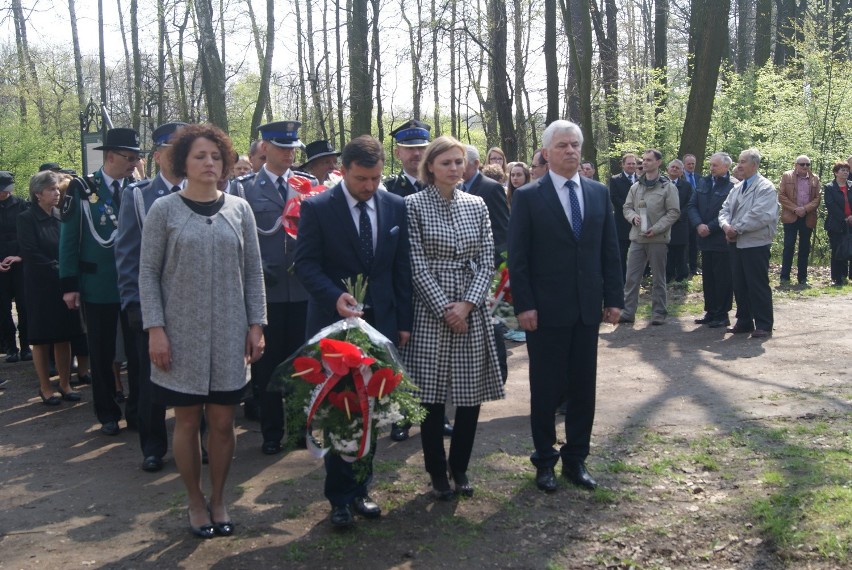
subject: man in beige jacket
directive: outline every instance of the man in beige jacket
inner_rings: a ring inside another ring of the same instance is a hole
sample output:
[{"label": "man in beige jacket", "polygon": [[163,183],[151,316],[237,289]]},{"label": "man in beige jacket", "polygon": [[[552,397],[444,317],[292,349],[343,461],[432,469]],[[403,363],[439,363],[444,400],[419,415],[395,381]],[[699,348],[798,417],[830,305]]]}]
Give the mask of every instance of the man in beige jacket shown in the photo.
[{"label": "man in beige jacket", "polygon": [[780,278],[782,283],[790,281],[793,257],[797,239],[799,243],[797,265],[797,278],[800,285],[806,284],[811,234],[817,223],[817,211],[821,197],[820,179],[811,170],[811,160],[804,154],[795,159],[794,169],[783,173],[778,190],[778,200],[781,205],[781,220],[783,224],[784,240]]},{"label": "man in beige jacket", "polygon": [[652,294],[652,325],[663,325],[667,315],[666,260],[672,225],[680,218],[680,205],[677,188],[667,177],[660,174],[662,155],[657,149],[649,149],[644,152],[642,159],[644,173],[630,188],[623,207],[623,216],[632,226],[630,233],[630,246],[628,252],[624,295],[625,307],[620,319],[622,323],[634,323],[640,287],[646,264],[650,264],[653,279]]}]

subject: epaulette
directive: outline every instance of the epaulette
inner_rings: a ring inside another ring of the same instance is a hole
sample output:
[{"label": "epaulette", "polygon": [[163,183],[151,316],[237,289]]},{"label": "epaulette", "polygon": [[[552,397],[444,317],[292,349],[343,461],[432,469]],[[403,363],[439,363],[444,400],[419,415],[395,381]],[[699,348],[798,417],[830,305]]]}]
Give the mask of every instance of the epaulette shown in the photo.
[{"label": "epaulette", "polygon": [[236,180],[242,183],[242,182],[251,180],[256,176],[256,172],[252,172],[236,178]]},{"label": "epaulette", "polygon": [[299,176],[307,179],[311,181],[313,187],[319,184],[318,179],[313,175],[309,173],[303,171],[291,170],[291,174],[295,176]]},{"label": "epaulette", "polygon": [[137,188],[144,188],[152,183],[152,179],[148,178],[149,179],[145,179],[134,182],[127,186],[126,188],[134,189]]},{"label": "epaulette", "polygon": [[62,220],[68,219],[74,211],[75,198],[77,201],[88,200],[89,196],[95,192],[99,183],[97,179],[91,173],[85,177],[75,176],[69,184],[66,190],[65,196],[60,211]]}]

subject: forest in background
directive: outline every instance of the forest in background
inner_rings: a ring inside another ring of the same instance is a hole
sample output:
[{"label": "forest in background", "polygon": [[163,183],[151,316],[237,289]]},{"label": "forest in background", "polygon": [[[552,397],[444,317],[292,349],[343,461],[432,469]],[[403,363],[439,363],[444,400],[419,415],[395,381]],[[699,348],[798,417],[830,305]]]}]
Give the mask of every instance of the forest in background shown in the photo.
[{"label": "forest in background", "polygon": [[[287,118],[303,121],[301,140],[330,139],[339,148],[354,135],[371,132],[392,149],[389,131],[411,116],[433,124],[433,135],[450,134],[480,147],[501,146],[510,158],[528,161],[545,125],[558,117],[577,121],[585,132],[584,157],[597,164],[601,180],[617,169],[621,153],[656,146],[669,159],[691,151],[702,160],[718,149],[735,155],[753,145],[765,155],[764,174],[776,180],[798,154],[809,154],[821,179],[831,177],[831,164],[852,151],[846,139],[850,84],[849,0],[472,0],[265,0],[160,0],[140,6],[137,0],[98,0],[116,3],[118,22],[105,21],[102,28],[119,32],[104,46],[104,57],[81,50],[76,23],[79,17],[98,18],[86,0],[5,0],[2,13],[10,31],[0,47],[0,165],[24,180],[47,160],[80,169],[80,110],[102,98],[115,126],[133,126],[147,139],[156,125],[167,120],[210,121],[228,130],[241,153],[246,151],[260,123]],[[45,14],[54,13],[56,22],[45,34]]]}]

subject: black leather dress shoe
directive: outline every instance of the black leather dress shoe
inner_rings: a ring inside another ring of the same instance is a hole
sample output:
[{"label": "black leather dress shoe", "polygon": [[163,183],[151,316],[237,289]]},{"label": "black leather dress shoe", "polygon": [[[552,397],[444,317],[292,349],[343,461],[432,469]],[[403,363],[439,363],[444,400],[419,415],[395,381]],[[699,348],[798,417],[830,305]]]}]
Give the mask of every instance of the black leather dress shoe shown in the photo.
[{"label": "black leather dress shoe", "polygon": [[591,476],[586,469],[585,465],[582,463],[568,464],[563,464],[562,475],[574,484],[578,486],[583,487],[590,490],[594,490],[598,485],[596,481]]},{"label": "black leather dress shoe", "polygon": [[758,339],[767,338],[771,335],[771,331],[766,330],[762,329],[756,329],[751,333],[750,338],[754,338]]},{"label": "black leather dress shoe", "polygon": [[351,510],[348,505],[333,507],[330,517],[331,524],[336,528],[346,528],[352,526],[354,523],[354,518]]},{"label": "black leather dress shoe", "polygon": [[148,472],[157,472],[163,469],[164,463],[161,457],[155,456],[148,456],[144,458],[142,465],[142,470]]},{"label": "black leather dress shoe", "polygon": [[28,347],[24,348],[20,351],[20,357],[21,361],[32,361],[32,358],[33,359],[31,350]]},{"label": "black leather dress shoe", "polygon": [[708,324],[714,320],[709,316],[705,314],[703,317],[694,319],[694,323],[697,324]]},{"label": "black leather dress shoe", "polygon": [[456,496],[452,489],[451,489],[447,473],[442,473],[437,475],[430,475],[433,495],[438,501],[451,501]]},{"label": "black leather dress shoe", "polygon": [[265,441],[262,445],[261,450],[263,454],[270,455],[274,455],[280,453],[282,449],[280,442],[272,441]]},{"label": "black leather dress shoe", "polygon": [[743,325],[738,322],[733,326],[726,329],[727,333],[737,334],[748,333],[752,332],[754,330],[753,326],[749,326]]},{"label": "black leather dress shoe", "polygon": [[465,497],[472,497],[474,493],[474,488],[470,483],[465,473],[451,473],[450,476],[455,486],[455,493]]},{"label": "black leather dress shoe", "polygon": [[730,326],[730,320],[727,318],[723,319],[712,320],[706,324],[710,328],[719,328],[726,327]]},{"label": "black leather dress shoe", "polygon": [[117,422],[113,421],[110,421],[103,424],[100,429],[100,433],[104,435],[113,436],[120,434],[120,429]]},{"label": "black leather dress shoe", "polygon": [[400,424],[392,424],[391,432],[390,436],[392,440],[400,442],[409,439],[409,428],[404,426]]},{"label": "black leather dress shoe", "polygon": [[558,487],[553,467],[538,467],[536,474],[536,485],[539,489],[548,493],[551,493],[556,491]]},{"label": "black leather dress shoe", "polygon": [[379,518],[381,515],[381,509],[377,503],[368,496],[356,497],[352,503],[352,510],[359,515],[369,519]]}]

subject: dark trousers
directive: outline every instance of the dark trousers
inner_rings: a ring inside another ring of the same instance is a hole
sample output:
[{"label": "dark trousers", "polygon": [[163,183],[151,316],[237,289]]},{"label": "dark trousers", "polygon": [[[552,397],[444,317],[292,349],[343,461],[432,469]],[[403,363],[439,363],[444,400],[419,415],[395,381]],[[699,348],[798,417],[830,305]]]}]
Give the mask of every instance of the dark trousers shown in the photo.
[{"label": "dark trousers", "polygon": [[424,456],[426,471],[432,475],[436,476],[449,471],[454,474],[463,474],[467,471],[471,455],[477,427],[480,406],[456,407],[453,433],[450,444],[449,461],[445,452],[443,430],[445,411],[445,403],[423,404],[428,413],[421,426],[421,440]]},{"label": "dark trousers", "polygon": [[768,275],[769,267],[770,245],[739,249],[733,243],[730,247],[730,256],[732,269],[733,287],[737,305],[737,322],[747,328],[753,326],[759,329],[771,331],[774,323],[773,315],[772,296]]},{"label": "dark trousers", "polygon": [[[136,413],[140,444],[143,457],[155,456],[161,458],[166,454],[168,447],[168,437],[165,419],[166,415],[166,406],[155,403],[153,395],[154,389],[151,380],[151,366],[148,342],[148,333],[142,329],[128,326],[134,345],[128,353],[128,372],[130,368],[130,355],[132,351],[138,363],[138,382],[130,382],[130,394],[135,397],[137,403]],[[130,408],[126,407],[127,416],[130,417]]]},{"label": "dark trousers", "polygon": [[687,263],[687,252],[688,246],[685,244],[673,245],[669,244],[667,252],[666,273],[666,282],[677,281],[682,281],[687,279],[689,275],[689,269]]},{"label": "dark trousers", "polygon": [[[327,453],[324,457],[324,463],[326,474],[324,489],[324,494],[334,508],[350,504],[357,497],[367,497],[368,489],[373,477],[373,458],[375,453],[376,437],[371,442],[370,452],[358,461],[357,474],[354,464],[345,460],[338,454],[334,452]],[[359,481],[359,476],[364,477]]]},{"label": "dark trousers", "polygon": [[807,227],[805,217],[800,217],[795,222],[787,224],[783,224],[783,245],[782,262],[780,278],[784,280],[790,279],[793,258],[797,240],[798,238],[797,278],[800,283],[807,280],[808,259],[810,252],[810,241],[813,230]]},{"label": "dark trousers", "polygon": [[503,323],[499,323],[494,325],[493,329],[498,358],[499,367],[500,367],[503,383],[505,386],[508,376],[507,351],[506,347],[504,335],[508,328]]},{"label": "dark trousers", "polygon": [[12,302],[15,302],[18,320],[17,329],[21,349],[28,349],[27,324],[25,301],[25,288],[23,280],[23,271],[20,263],[14,263],[9,271],[0,273],[0,348],[7,348],[10,353],[17,346],[15,337],[16,328],[12,313]]},{"label": "dark trousers", "polygon": [[839,260],[835,259],[835,253],[840,243],[846,234],[838,232],[829,232],[828,234],[831,253],[830,273],[832,282],[837,283],[841,283],[846,279],[852,279],[852,261],[847,259],[843,260]]},{"label": "dark trousers", "polygon": [[[699,250],[697,240],[697,234],[695,228],[690,225],[689,232],[688,255],[688,268],[690,273],[694,275],[698,273],[699,264],[698,262]],[[702,272],[704,263],[703,260],[703,252],[702,255]]]},{"label": "dark trousers", "polygon": [[261,430],[264,442],[280,442],[285,434],[283,398],[281,391],[267,391],[267,387],[275,368],[304,344],[307,307],[307,301],[288,303],[267,303],[267,317],[268,323],[264,329],[265,349],[263,356],[251,366],[251,381],[254,398],[260,404],[261,422]]},{"label": "dark trousers", "polygon": [[130,327],[128,318],[125,312],[121,311],[119,316],[125,357],[127,361],[128,395],[125,404],[124,416],[127,422],[128,428],[138,428],[139,375],[140,365],[137,347],[136,331]]},{"label": "dark trousers", "polygon": [[621,266],[622,272],[623,281],[626,281],[626,277],[627,257],[631,242],[628,238],[627,240],[619,240],[619,245]]},{"label": "dark trousers", "polygon": [[[535,467],[554,467],[561,455],[563,464],[581,462],[588,456],[595,411],[596,385],[596,373],[599,324],[586,325],[578,320],[573,326],[561,327],[540,327],[535,331],[525,333],[529,358],[529,375],[531,404],[530,423],[535,451],[530,458]],[[568,402],[565,417],[566,442],[558,452],[554,448],[557,438],[554,418],[556,409],[563,402]]]},{"label": "dark trousers", "polygon": [[729,251],[710,251],[702,250],[703,271],[702,275],[703,285],[703,292],[705,303],[705,313],[713,320],[726,319],[732,307],[733,293],[732,269]]},{"label": "dark trousers", "polygon": [[115,401],[115,380],[113,368],[116,344],[116,334],[119,323],[120,303],[95,303],[83,302],[82,307],[87,328],[87,338],[89,350],[92,381],[92,393],[95,413],[100,423],[117,422],[122,418],[122,410]]}]

